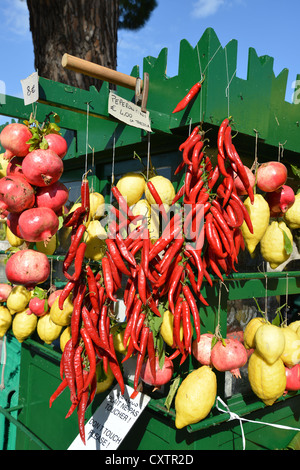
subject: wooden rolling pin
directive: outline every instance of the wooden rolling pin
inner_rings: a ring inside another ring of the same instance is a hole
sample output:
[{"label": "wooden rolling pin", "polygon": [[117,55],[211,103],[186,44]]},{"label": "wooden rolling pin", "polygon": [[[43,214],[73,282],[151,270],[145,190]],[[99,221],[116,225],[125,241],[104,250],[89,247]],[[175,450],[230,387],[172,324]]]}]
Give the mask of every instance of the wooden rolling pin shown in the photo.
[{"label": "wooden rolling pin", "polygon": [[[131,76],[97,64],[91,62],[83,59],[78,58],[69,54],[65,53],[62,58],[62,66],[67,69],[75,72],[84,74],[91,77],[127,88],[135,90],[137,81],[136,77]],[[140,85],[142,90],[143,82],[141,81]]]}]

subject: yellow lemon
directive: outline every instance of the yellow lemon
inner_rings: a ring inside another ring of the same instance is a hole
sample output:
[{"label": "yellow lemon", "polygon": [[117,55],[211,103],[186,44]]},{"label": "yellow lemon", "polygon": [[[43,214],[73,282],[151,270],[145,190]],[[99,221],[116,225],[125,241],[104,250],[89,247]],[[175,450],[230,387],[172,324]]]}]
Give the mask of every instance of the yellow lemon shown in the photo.
[{"label": "yellow lemon", "polygon": [[44,241],[36,242],[36,247],[37,251],[38,251],[45,254],[49,256],[53,255],[56,250],[57,246],[57,236],[55,233],[50,239],[48,243],[45,245]]},{"label": "yellow lemon", "polygon": [[300,228],[300,193],[299,193],[295,195],[295,201],[293,205],[288,209],[283,218],[290,229],[296,229]]},{"label": "yellow lemon", "polygon": [[12,325],[12,329],[13,333],[16,338],[20,343],[29,338],[36,328],[37,324],[38,317],[34,314],[28,314],[29,309],[26,309],[21,312],[16,313],[13,319]]},{"label": "yellow lemon", "polygon": [[[147,223],[149,231],[150,240],[154,243],[159,237],[159,213],[156,211],[151,211],[151,207],[146,199],[142,199],[135,203],[131,208],[133,215],[137,216],[138,215],[143,215],[147,219]],[[142,225],[142,220],[140,220],[135,223],[131,223],[129,226],[130,231],[132,231],[138,226]]]},{"label": "yellow lemon", "polygon": [[295,331],[297,331],[300,326],[300,320],[295,320],[297,321],[292,322],[288,325],[289,327],[290,328]]},{"label": "yellow lemon", "polygon": [[56,324],[60,326],[66,326],[70,325],[71,321],[71,317],[73,310],[74,307],[72,301],[72,294],[70,294],[65,300],[63,304],[63,308],[61,311],[58,304],[59,300],[59,297],[56,298],[53,304],[50,309],[50,317],[52,321]]},{"label": "yellow lemon", "polygon": [[287,260],[291,256],[286,252],[285,245],[285,241],[283,232],[284,230],[292,245],[293,243],[293,238],[292,234],[290,230],[283,221],[279,222],[273,221],[268,227],[264,235],[261,240],[260,245],[260,250],[263,257],[265,261],[269,262],[271,268],[275,269],[281,264]]},{"label": "yellow lemon", "polygon": [[202,366],[188,374],[181,384],[176,394],[175,401],[175,409],[176,413],[175,424],[176,428],[180,429],[190,424],[199,422],[207,416],[215,402],[217,390],[217,384],[216,375],[209,366]]},{"label": "yellow lemon", "polygon": [[134,172],[130,172],[122,176],[116,185],[123,197],[126,198],[128,206],[132,205],[139,201],[143,195],[145,190],[145,179],[143,175]]},{"label": "yellow lemon", "polygon": [[125,348],[123,343],[124,333],[125,329],[120,325],[116,324],[111,328],[111,332],[113,335],[113,342],[115,350],[116,351],[122,354],[126,354],[127,350],[127,348]]},{"label": "yellow lemon", "polygon": [[[163,315],[163,320],[161,324],[160,331],[160,333],[164,340],[170,347],[174,347],[173,328],[174,319],[174,315],[168,310],[166,310]],[[181,322],[180,327],[180,338],[182,341],[183,337],[183,326]]]},{"label": "yellow lemon", "polygon": [[9,243],[12,247],[17,247],[21,246],[24,242],[24,240],[20,238],[13,234],[8,226],[6,226],[6,238]]},{"label": "yellow lemon", "polygon": [[9,163],[9,160],[4,159],[4,153],[1,153],[0,156],[0,178],[2,178],[6,176],[7,172],[7,167]]},{"label": "yellow lemon", "polygon": [[[159,195],[163,204],[171,205],[173,200],[175,196],[175,191],[174,187],[172,183],[168,178],[158,175],[148,179],[151,181]],[[145,192],[145,196],[150,205],[156,204],[156,202],[147,186],[146,187]]]},{"label": "yellow lemon", "polygon": [[247,349],[251,349],[255,347],[255,335],[258,328],[267,322],[261,317],[255,317],[249,321],[245,328],[244,333],[243,339],[245,348]]},{"label": "yellow lemon", "polygon": [[250,254],[253,254],[256,247],[262,238],[269,224],[270,215],[270,211],[269,206],[266,200],[259,194],[254,195],[254,202],[252,205],[249,197],[247,197],[244,203],[251,220],[253,228],[253,235],[249,230],[244,220],[241,229],[245,242],[245,244]]},{"label": "yellow lemon", "polygon": [[59,337],[60,334],[63,327],[56,324],[51,320],[50,313],[46,313],[48,314],[41,316],[43,317],[39,317],[37,324],[37,332],[41,340],[45,342],[46,344],[50,344]]},{"label": "yellow lemon", "polygon": [[283,334],[285,338],[285,345],[283,353],[281,354],[281,358],[285,365],[289,367],[292,367],[300,362],[300,339],[298,335],[294,330],[289,327],[282,327],[281,329]]},{"label": "yellow lemon", "polygon": [[98,219],[104,215],[105,209],[105,200],[103,195],[97,192],[91,192],[90,195],[90,215],[91,219]]},{"label": "yellow lemon", "polygon": [[71,337],[71,327],[69,326],[67,326],[63,331],[60,336],[60,348],[62,352],[64,351],[64,347]]},{"label": "yellow lemon", "polygon": [[108,364],[107,373],[104,372],[102,362],[100,362],[97,366],[96,371],[97,381],[97,385],[96,394],[102,393],[103,392],[107,390],[112,384],[114,380],[114,376],[109,365]]},{"label": "yellow lemon", "polygon": [[14,286],[9,295],[7,299],[7,306],[12,314],[23,311],[27,306],[31,298],[31,292],[21,285],[17,285],[19,286]]},{"label": "yellow lemon", "polygon": [[286,385],[286,378],[285,367],[283,362],[280,358],[271,365],[264,360],[256,350],[255,350],[250,357],[248,364],[248,379],[253,392],[268,406],[270,406],[284,393]]},{"label": "yellow lemon", "polygon": [[94,260],[98,261],[102,259],[105,253],[106,249],[106,245],[105,240],[107,237],[106,231],[99,220],[91,220],[87,228],[84,236],[84,240],[87,244],[85,252],[85,257]]},{"label": "yellow lemon", "polygon": [[0,337],[3,337],[6,333],[10,327],[12,323],[12,316],[8,308],[4,307],[5,306],[0,306]]},{"label": "yellow lemon", "polygon": [[268,364],[272,364],[279,359],[283,352],[285,347],[285,338],[281,329],[283,328],[267,323],[259,327],[256,332],[254,340],[255,342],[255,347],[258,352],[265,360]]}]

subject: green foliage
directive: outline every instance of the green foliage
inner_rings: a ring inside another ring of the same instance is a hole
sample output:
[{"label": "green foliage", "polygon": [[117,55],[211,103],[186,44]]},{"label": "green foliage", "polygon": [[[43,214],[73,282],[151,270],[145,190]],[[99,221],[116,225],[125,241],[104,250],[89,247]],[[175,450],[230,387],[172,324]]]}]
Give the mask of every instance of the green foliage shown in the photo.
[{"label": "green foliage", "polygon": [[157,6],[157,0],[120,0],[119,9],[119,25],[118,25],[120,29],[126,29],[135,30],[139,29],[145,25],[149,18],[152,12]]}]

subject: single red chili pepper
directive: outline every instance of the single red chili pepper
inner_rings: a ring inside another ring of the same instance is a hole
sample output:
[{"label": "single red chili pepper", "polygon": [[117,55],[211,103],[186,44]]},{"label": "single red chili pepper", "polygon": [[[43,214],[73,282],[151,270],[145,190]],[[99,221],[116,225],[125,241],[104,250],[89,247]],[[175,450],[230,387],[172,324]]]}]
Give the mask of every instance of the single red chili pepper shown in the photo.
[{"label": "single red chili pepper", "polygon": [[155,381],[156,375],[156,353],[154,343],[154,337],[153,332],[150,328],[149,330],[147,348],[147,350],[150,367],[151,373]]},{"label": "single red chili pepper", "polygon": [[[197,283],[196,283],[194,274],[193,270],[189,264],[190,263],[186,263],[186,270],[188,278],[193,289],[195,294],[204,305],[207,306],[209,305],[205,298],[203,296],[198,287]],[[204,278],[205,271],[204,266],[203,269],[203,276]],[[201,289],[201,284],[200,287]]]},{"label": "single red chili pepper", "polygon": [[74,349],[77,345],[78,340],[79,336],[81,316],[81,311],[86,291],[86,285],[82,282],[81,282],[78,287],[76,295],[73,304],[73,311],[71,317],[71,338],[73,347]]},{"label": "single red chili pepper", "polygon": [[122,276],[119,270],[113,260],[109,251],[107,251],[106,255],[109,261],[109,263],[115,286],[115,290],[117,290],[121,288],[122,282]]},{"label": "single red chili pepper", "polygon": [[182,354],[183,352],[183,344],[181,340],[180,333],[181,320],[182,304],[182,300],[183,300],[180,296],[177,300],[175,307],[173,321],[173,335],[174,347],[180,348],[179,349]]},{"label": "single red chili pepper", "polygon": [[229,176],[225,178],[224,177],[223,184],[225,188],[225,195],[223,201],[223,207],[226,205],[230,198],[232,192],[234,188],[234,179],[232,175],[231,176],[230,168],[228,173],[229,175]]},{"label": "single red chili pepper", "polygon": [[71,293],[75,287],[76,286],[76,282],[74,281],[68,281],[66,285],[64,287],[59,297],[58,304],[60,310],[63,310],[63,306],[64,302]]},{"label": "single red chili pepper", "polygon": [[108,334],[107,325],[108,313],[108,309],[107,305],[104,304],[101,311],[98,328],[98,332],[103,346],[102,346],[105,351],[109,351],[109,345]]},{"label": "single red chili pepper", "polygon": [[148,327],[144,325],[141,332],[140,349],[140,351],[138,351],[137,358],[135,373],[134,378],[134,390],[136,390],[138,385],[138,381],[140,376],[142,365],[145,357],[147,346],[148,341],[149,327]]},{"label": "single red chili pepper", "polygon": [[172,361],[179,356],[180,352],[179,348],[178,350],[177,348],[172,354],[172,355],[168,357],[170,361],[171,360]]},{"label": "single red chili pepper", "polygon": [[230,176],[229,175],[225,166],[225,161],[220,154],[221,153],[218,153],[217,158],[217,162],[219,169],[220,173],[226,178]]},{"label": "single red chili pepper", "polygon": [[63,272],[68,271],[69,268],[76,255],[77,251],[83,235],[86,230],[86,226],[84,224],[80,224],[76,230],[75,235],[71,236],[71,243],[67,253],[63,262]]},{"label": "single red chili pepper", "polygon": [[233,192],[231,198],[239,205],[242,210],[244,215],[244,219],[250,232],[253,234],[253,229],[252,222],[250,218],[250,216],[245,206],[240,198],[234,193]]},{"label": "single red chili pepper", "polygon": [[96,314],[100,314],[99,307],[99,302],[98,304],[99,298],[98,293],[98,289],[94,274],[90,266],[87,263],[86,268],[87,280],[88,286],[89,296],[92,306],[94,309]]},{"label": "single red chili pepper", "polygon": [[126,200],[122,195],[117,186],[113,186],[112,185],[111,190],[114,196],[119,204],[121,210],[123,210],[123,211],[131,220],[131,221],[135,219],[135,217],[128,205]]},{"label": "single red chili pepper", "polygon": [[193,295],[190,289],[187,285],[183,285],[183,293],[185,298],[188,303],[191,312],[193,317],[196,334],[197,342],[201,341],[200,340],[200,320],[198,308]]},{"label": "single red chili pepper", "polygon": [[137,266],[136,260],[127,248],[125,243],[120,234],[117,234],[116,237],[116,243],[123,258],[127,260],[132,266],[136,268]]},{"label": "single red chili pepper", "polygon": [[213,172],[211,177],[208,181],[208,186],[211,190],[212,189],[218,180],[220,175],[220,171],[218,165],[216,165]]},{"label": "single red chili pepper", "polygon": [[151,180],[149,181],[147,182],[147,186],[152,196],[156,203],[159,207],[159,210],[161,213],[164,221],[166,222],[168,221],[168,217],[163,203],[160,196]]},{"label": "single red chili pepper", "polygon": [[191,101],[199,92],[201,88],[203,81],[203,80],[200,81],[194,84],[185,97],[179,102],[175,108],[172,113],[176,113],[185,109],[186,107]]},{"label": "single red chili pepper", "polygon": [[184,299],[183,298],[182,305],[182,318],[183,322],[184,342],[184,346],[186,350],[190,353],[191,353],[191,349],[192,331],[192,327],[190,315],[190,310],[188,302]]},{"label": "single red chili pepper", "polygon": [[[79,432],[81,439],[85,446],[86,443],[85,436],[85,414],[87,406],[89,396],[89,392],[88,388],[85,387],[81,396],[81,398],[79,402],[77,410],[78,420]],[[83,371],[84,379],[88,375],[88,371]]]},{"label": "single red chili pepper", "polygon": [[205,226],[205,232],[207,240],[208,243],[219,258],[224,258],[228,255],[222,251],[222,247],[220,239],[216,230],[213,224],[213,217],[211,213],[208,213],[206,217]]},{"label": "single red chili pepper", "polygon": [[254,196],[253,189],[250,184],[249,179],[244,166],[233,144],[232,146],[236,161],[236,165],[237,167],[236,172],[240,178],[247,191],[249,197],[252,204],[254,203]]},{"label": "single red chili pepper", "polygon": [[199,125],[195,126],[186,139],[179,147],[179,151],[182,151],[190,142],[201,130],[199,126],[197,126]]},{"label": "single red chili pepper", "polygon": [[135,346],[134,348],[133,342],[131,337],[130,336],[127,345],[127,352],[123,359],[122,359],[121,363],[123,363],[127,360],[134,355],[135,351]]},{"label": "single red chili pepper", "polygon": [[79,400],[81,396],[83,390],[84,384],[83,372],[82,361],[82,357],[83,347],[81,344],[76,347],[74,355],[74,365],[75,377],[75,381],[77,392],[77,400]]},{"label": "single red chili pepper", "polygon": [[174,172],[174,175],[176,175],[180,173],[184,168],[185,167],[185,163],[183,160],[178,166]]},{"label": "single red chili pepper", "polygon": [[111,300],[115,302],[117,300],[115,296],[114,295],[114,281],[112,275],[108,258],[104,256],[102,259],[102,265],[103,277],[107,295]]},{"label": "single red chili pepper", "polygon": [[185,193],[185,182],[178,191],[173,199],[171,206],[173,205],[181,199],[181,197],[183,197]]},{"label": "single red chili pepper", "polygon": [[144,233],[143,241],[142,258],[142,263],[143,269],[145,273],[146,277],[149,277],[149,260],[150,246],[151,246],[149,230],[148,227]]},{"label": "single red chili pepper", "polygon": [[67,279],[71,281],[77,281],[79,278],[82,272],[82,265],[84,258],[87,244],[85,242],[81,242],[78,248],[75,258],[75,262],[74,264],[75,270],[73,275],[68,274],[65,270],[64,274]]},{"label": "single red chili pepper", "polygon": [[192,165],[188,165],[185,175],[185,199],[190,197],[189,196],[191,191],[191,185],[193,176],[192,171]]},{"label": "single red chili pepper", "polygon": [[83,207],[84,208],[86,212],[85,215],[85,221],[87,221],[89,216],[90,210],[90,198],[89,183],[87,178],[86,175],[84,175],[81,184],[81,207]]},{"label": "single red chili pepper", "polygon": [[71,402],[75,402],[76,400],[75,374],[74,367],[74,358],[75,350],[73,347],[72,343],[72,339],[69,339],[66,344],[64,348],[64,362],[63,360],[64,368],[64,374],[67,381],[71,396]]},{"label": "single red chili pepper", "polygon": [[83,340],[85,349],[87,356],[89,364],[89,369],[87,378],[84,384],[84,392],[88,388],[91,383],[96,373],[96,355],[94,346],[92,340],[85,327],[82,327],[80,331],[81,336]]},{"label": "single red chili pepper", "polygon": [[140,266],[138,273],[138,289],[139,295],[144,305],[148,304],[147,303],[146,290],[146,277],[142,266]]},{"label": "single red chili pepper", "polygon": [[137,300],[134,306],[132,314],[131,333],[131,335],[135,349],[139,351],[141,349],[140,348],[137,342],[136,331],[137,324],[138,322],[139,316],[142,310],[142,303],[141,299],[137,299]]},{"label": "single red chili pepper", "polygon": [[172,313],[174,313],[174,309],[175,309],[173,297],[177,286],[180,281],[181,276],[184,268],[183,265],[177,265],[175,269],[171,279],[170,280],[170,287],[168,293],[169,308]]},{"label": "single red chili pepper", "polygon": [[194,204],[196,203],[197,196],[199,192],[202,188],[203,187],[205,182],[204,179],[199,179],[195,185],[193,187],[190,192],[189,197],[189,203]]},{"label": "single red chili pepper", "polygon": [[61,394],[67,387],[68,385],[67,379],[65,377],[61,382],[57,388],[53,393],[50,398],[49,403],[49,404],[50,409],[53,403]]},{"label": "single red chili pepper", "polygon": [[185,164],[193,166],[192,165],[192,156],[195,145],[202,139],[202,136],[200,134],[196,134],[196,135],[190,137],[187,142],[183,149],[182,157]]},{"label": "single red chili pepper", "polygon": [[84,307],[83,305],[82,312],[82,316],[84,327],[89,336],[95,345],[101,348],[106,349],[107,345],[103,343],[96,329],[91,320],[89,312],[85,305]]},{"label": "single red chili pepper", "polygon": [[64,227],[72,227],[79,226],[84,217],[86,213],[86,209],[84,207],[80,206],[66,216],[63,223]]},{"label": "single red chili pepper", "polygon": [[237,202],[231,199],[228,204],[232,208],[235,215],[236,221],[236,227],[240,227],[243,224],[244,220],[244,215],[242,210],[239,204],[235,203]]},{"label": "single red chili pepper", "polygon": [[191,162],[192,162],[192,171],[193,175],[197,175],[198,169],[201,161],[204,156],[204,153],[200,151],[202,151],[204,144],[205,143],[201,140],[197,142],[196,143],[193,150]]},{"label": "single red chili pepper", "polygon": [[222,159],[225,160],[224,145],[225,131],[227,127],[229,124],[229,119],[227,118],[225,118],[221,124],[218,131],[217,142],[218,151]]},{"label": "single red chili pepper", "polygon": [[130,272],[126,266],[123,260],[119,250],[114,240],[106,238],[106,244],[107,246],[112,259],[116,266],[119,271],[128,276],[130,276]]},{"label": "single red chili pepper", "polygon": [[152,296],[150,296],[149,298],[148,296],[147,302],[150,309],[153,313],[159,317],[161,317],[161,315],[154,300]]},{"label": "single red chili pepper", "polygon": [[200,251],[196,250],[190,245],[186,245],[186,252],[190,255],[192,256],[195,261],[195,264],[197,268],[197,291],[200,292],[200,289],[202,284],[204,273],[202,260]]}]

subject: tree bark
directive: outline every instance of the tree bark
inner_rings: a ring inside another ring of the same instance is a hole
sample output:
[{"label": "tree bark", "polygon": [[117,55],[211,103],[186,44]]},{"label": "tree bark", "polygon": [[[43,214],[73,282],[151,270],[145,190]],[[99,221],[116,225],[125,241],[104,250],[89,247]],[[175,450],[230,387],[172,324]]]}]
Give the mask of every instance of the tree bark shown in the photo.
[{"label": "tree bark", "polygon": [[116,69],[117,63],[117,39],[119,12],[119,0],[27,0],[30,17],[30,28],[34,45],[35,67],[38,72],[39,76],[87,90],[93,84],[99,91],[102,81],[64,69],[61,64],[62,54],[67,53],[112,69]]}]

